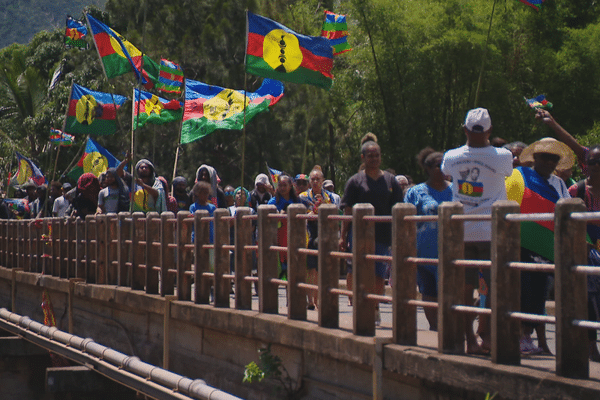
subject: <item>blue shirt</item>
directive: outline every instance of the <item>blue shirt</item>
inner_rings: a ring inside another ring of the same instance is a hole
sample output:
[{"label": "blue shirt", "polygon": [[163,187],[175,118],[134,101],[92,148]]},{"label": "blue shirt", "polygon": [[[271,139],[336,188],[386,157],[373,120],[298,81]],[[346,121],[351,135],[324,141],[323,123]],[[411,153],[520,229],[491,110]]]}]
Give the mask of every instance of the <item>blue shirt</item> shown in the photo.
[{"label": "blue shirt", "polygon": [[[212,217],[215,210],[216,210],[216,206],[214,204],[210,203],[209,203],[205,205],[200,205],[199,203],[195,202],[190,206],[189,211],[193,214],[199,210],[207,210],[210,216]],[[214,243],[214,224],[212,221],[209,223],[210,237],[210,243]],[[192,232],[192,243],[194,240],[194,232]]]},{"label": "blue shirt", "polygon": [[[410,188],[407,192],[404,201],[411,204],[415,205],[417,210],[417,215],[437,215],[439,203],[446,201],[452,201],[452,186],[450,185],[444,190],[440,192],[425,183],[422,183]],[[419,222],[417,225],[417,257],[438,258],[438,226],[437,222]],[[438,266],[429,264],[426,268],[436,271]]]}]

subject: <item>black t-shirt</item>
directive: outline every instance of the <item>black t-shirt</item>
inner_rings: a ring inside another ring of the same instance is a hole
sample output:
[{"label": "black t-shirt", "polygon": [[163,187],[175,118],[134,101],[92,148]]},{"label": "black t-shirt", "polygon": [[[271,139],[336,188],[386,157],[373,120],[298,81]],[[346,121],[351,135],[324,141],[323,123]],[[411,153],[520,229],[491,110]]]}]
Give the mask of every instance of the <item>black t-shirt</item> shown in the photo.
[{"label": "black t-shirt", "polygon": [[250,207],[252,207],[257,213],[258,206],[262,204],[267,204],[271,197],[270,193],[266,192],[264,193],[262,198],[261,199],[260,195],[256,189],[253,189],[250,193],[250,197],[249,201]]},{"label": "black t-shirt", "polygon": [[[391,215],[392,207],[399,202],[403,202],[403,193],[394,176],[388,172],[384,171],[382,176],[375,180],[368,176],[363,170],[349,178],[346,184],[343,197],[341,201],[341,208],[352,207],[356,204],[363,203],[368,203],[373,205],[375,215]],[[376,223],[375,228],[375,239],[378,244],[391,245],[391,223]]]},{"label": "black t-shirt", "polygon": [[10,219],[10,211],[3,199],[0,199],[0,219]]}]

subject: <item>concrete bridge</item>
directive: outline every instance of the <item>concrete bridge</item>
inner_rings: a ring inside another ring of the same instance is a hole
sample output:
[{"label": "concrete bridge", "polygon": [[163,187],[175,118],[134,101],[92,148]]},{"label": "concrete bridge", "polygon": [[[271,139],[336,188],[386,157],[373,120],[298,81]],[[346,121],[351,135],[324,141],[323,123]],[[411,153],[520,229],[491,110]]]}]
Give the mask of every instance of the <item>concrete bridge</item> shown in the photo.
[{"label": "concrete bridge", "polygon": [[[0,307],[42,322],[41,298],[46,289],[54,305],[58,328],[192,379],[203,379],[207,384],[245,399],[305,398],[310,399],[480,399],[498,392],[496,399],[600,399],[600,366],[588,361],[587,329],[600,329],[599,323],[587,320],[586,274],[599,271],[586,265],[585,221],[600,218],[596,213],[587,213],[579,198],[559,202],[555,214],[520,215],[516,202],[495,203],[492,216],[463,216],[460,203],[446,203],[439,207],[440,245],[439,260],[415,258],[416,222],[439,218],[415,216],[414,206],[398,203],[389,217],[374,216],[372,206],[356,205],[351,216],[338,216],[334,206],[321,206],[318,216],[306,215],[303,205],[291,205],[285,217],[269,206],[261,206],[256,217],[245,209],[232,218],[226,210],[217,210],[212,218],[205,213],[90,215],[86,220],[50,219],[35,223],[13,220],[0,222]],[[538,316],[519,313],[520,270],[551,268],[555,274],[556,316]],[[555,220],[555,265],[520,264],[519,221],[526,220]],[[275,381],[242,385],[244,366],[258,359],[258,350],[268,346],[280,357],[298,393],[287,392]],[[520,321],[526,319],[555,325],[556,355],[522,358],[519,349]],[[492,261],[464,260],[463,221],[470,219],[491,219],[493,228]],[[492,349],[490,357],[465,355],[463,320],[466,312],[490,314],[492,321]],[[461,304],[465,267],[492,268],[491,310]],[[438,262],[439,303],[417,301],[415,264]],[[392,292],[382,297],[371,293],[374,282],[374,261],[384,259],[392,264]],[[374,231],[380,223],[392,223],[393,239],[392,257],[374,256]],[[353,254],[337,251],[338,224],[347,217],[353,219]],[[438,332],[426,331],[416,323],[423,306],[438,308]],[[353,260],[355,279],[353,288],[340,287],[340,258]],[[319,250],[306,250],[306,221],[315,218],[319,225]],[[306,254],[319,256],[319,285],[306,284]],[[288,281],[277,280],[277,253],[288,252]],[[282,218],[287,219],[288,247],[277,247],[277,227]],[[307,312],[306,291],[318,291],[320,308]],[[376,301],[389,316],[378,328],[375,323]],[[258,276],[252,276],[252,252],[258,256]],[[209,243],[209,222],[214,223],[215,243]],[[252,243],[253,221],[258,227],[258,245]],[[235,254],[235,274],[230,274],[230,250]],[[229,244],[230,224],[235,227],[235,243]],[[352,296],[353,307],[339,306]],[[195,242],[189,239],[194,228]],[[232,281],[236,294],[230,294]]]}]

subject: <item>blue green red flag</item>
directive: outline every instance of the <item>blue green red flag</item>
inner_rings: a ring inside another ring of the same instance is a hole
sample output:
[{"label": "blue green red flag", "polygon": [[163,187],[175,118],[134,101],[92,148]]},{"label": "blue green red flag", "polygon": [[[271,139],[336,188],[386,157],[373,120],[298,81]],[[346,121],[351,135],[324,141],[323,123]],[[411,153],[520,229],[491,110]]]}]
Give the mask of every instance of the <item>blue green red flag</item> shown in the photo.
[{"label": "blue green red flag", "polygon": [[332,85],[334,77],[331,73],[333,65],[333,49],[329,40],[323,37],[306,36],[295,32],[281,24],[264,17],[247,12],[247,43],[245,64],[247,72],[267,78],[303,84],[311,84],[328,90]]},{"label": "blue green red flag", "polygon": [[545,95],[540,95],[530,99],[526,99],[527,104],[532,108],[537,109],[551,110],[553,106],[553,104],[547,100]]},{"label": "blue green red flag", "polygon": [[67,175],[74,180],[76,180],[84,173],[92,173],[97,177],[109,168],[116,168],[121,163],[111,153],[90,138],[88,138],[84,153],[77,164]]},{"label": "blue green red flag", "polygon": [[537,11],[539,11],[539,7],[542,5],[545,0],[518,0],[521,2],[533,8]]},{"label": "blue green red flag", "polygon": [[17,152],[15,152],[17,157],[18,170],[13,176],[11,180],[11,184],[15,184],[22,185],[31,180],[38,186],[47,183],[47,181],[44,175],[40,169],[28,158],[24,156]]},{"label": "blue green red flag", "polygon": [[146,89],[151,89],[158,82],[159,72],[159,65],[149,57],[143,54],[134,46],[121,35],[103,23],[97,20],[90,15],[86,14],[91,29],[93,34],[94,41],[106,75],[110,79],[132,71],[136,74],[136,79],[142,83]]},{"label": "blue green red flag", "polygon": [[75,139],[73,135],[70,135],[59,130],[54,128],[50,128],[50,142],[58,144],[62,146],[70,146],[74,143]]},{"label": "blue green red flag", "polygon": [[159,79],[156,88],[162,91],[169,93],[173,93],[177,94],[181,93],[183,83],[184,75],[181,66],[170,61],[165,59],[161,59],[159,71]]},{"label": "blue green red flag", "polygon": [[267,166],[271,180],[275,189],[277,188],[279,177],[282,173],[282,171],[276,169],[270,168],[267,164]]},{"label": "blue green red flag", "polygon": [[65,37],[65,47],[70,48],[88,49],[88,44],[85,39],[87,35],[87,28],[84,23],[78,20],[73,19],[71,16],[67,16],[66,22]]},{"label": "blue green red flag", "polygon": [[346,15],[338,14],[325,10],[325,18],[321,32],[321,36],[330,40],[331,45],[333,48],[333,56],[338,55],[352,50],[347,41],[348,32],[347,28]]},{"label": "blue green red flag", "polygon": [[181,102],[177,100],[167,100],[147,92],[134,89],[134,103],[132,111],[133,115],[134,126],[140,127],[148,123],[161,124],[182,120],[183,110]]},{"label": "blue green red flag", "polygon": [[262,84],[256,92],[243,94],[246,91],[229,89],[216,86],[211,86],[201,82],[186,79],[185,100],[181,138],[181,144],[193,142],[211,133],[217,129],[243,129],[244,120],[246,124],[257,114],[266,110],[280,100],[283,95],[284,88],[282,83],[271,79],[264,79]]},{"label": "blue green red flag", "polygon": [[94,91],[73,83],[63,131],[68,133],[83,134],[106,135],[116,133],[116,110],[128,99],[123,96]]}]

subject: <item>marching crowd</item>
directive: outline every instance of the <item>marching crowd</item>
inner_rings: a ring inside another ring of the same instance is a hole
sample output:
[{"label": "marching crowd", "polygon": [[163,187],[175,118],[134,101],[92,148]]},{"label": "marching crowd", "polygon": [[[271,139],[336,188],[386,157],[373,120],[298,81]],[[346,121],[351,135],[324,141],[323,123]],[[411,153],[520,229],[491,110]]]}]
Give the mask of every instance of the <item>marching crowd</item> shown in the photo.
[{"label": "marching crowd", "polygon": [[[0,202],[0,218],[31,218],[75,216],[82,218],[89,214],[134,211],[150,212],[207,210],[211,216],[216,208],[227,208],[232,216],[239,207],[249,207],[255,212],[260,204],[272,204],[283,214],[291,203],[303,203],[310,213],[317,213],[321,204],[335,204],[341,213],[350,215],[355,204],[366,203],[373,205],[376,215],[391,215],[393,205],[402,201],[415,205],[418,215],[436,215],[441,202],[458,201],[463,204],[465,214],[490,214],[493,202],[500,200],[515,200],[523,213],[552,212],[559,199],[580,196],[589,211],[600,211],[600,145],[589,148],[581,145],[546,110],[538,109],[535,117],[551,128],[556,138],[543,138],[529,145],[521,142],[507,143],[499,138],[491,138],[492,124],[488,109],[476,108],[467,113],[463,127],[466,138],[466,145],[443,152],[426,147],[415,157],[428,178],[425,182],[415,185],[410,177],[381,169],[381,149],[374,134],[368,134],[362,139],[360,154],[362,163],[358,172],[346,182],[342,198],[335,193],[333,181],[326,180],[322,168],[316,164],[308,174],[289,175],[283,172],[272,186],[266,173],[256,176],[253,190],[222,184],[214,167],[203,164],[197,169],[192,187],[184,176],[175,177],[170,188],[167,179],[157,175],[151,160],[140,159],[135,166],[135,177],[123,169],[130,160],[129,154],[117,168],[110,168],[98,178],[90,173],[83,174],[73,189],[69,183],[51,182],[48,188],[29,182],[18,189],[15,197],[22,198],[22,202]],[[521,261],[539,263],[554,263],[553,223],[523,222],[521,226]],[[543,315],[551,284],[551,273],[522,271],[521,276],[521,312]],[[491,224],[487,221],[470,221],[464,223],[465,259],[490,260]],[[468,306],[475,301],[482,307],[489,307],[490,270],[466,268],[464,300]],[[475,331],[474,317],[468,318],[465,324],[466,350],[472,354],[487,354],[491,351],[489,318],[481,314]],[[549,353],[543,324],[523,322],[520,346],[523,354]],[[438,258],[437,222],[418,222],[417,227],[417,256]],[[437,264],[417,266],[418,288],[424,300],[437,301],[438,291]],[[600,280],[591,275],[588,279],[588,320],[599,320]],[[600,265],[600,223],[589,223],[587,230],[589,241],[589,264]],[[376,224],[375,238],[377,255],[390,255],[391,224]],[[375,262],[376,282],[372,292],[382,295],[390,272],[387,262]],[[352,231],[349,223],[343,222],[340,229],[339,246],[342,251],[352,251]],[[307,221],[307,248],[318,249],[318,227],[316,221]],[[307,259],[307,283],[317,283],[317,257],[309,255]],[[595,330],[589,330],[590,359],[600,361]],[[425,312],[431,330],[437,330],[437,311],[426,307]],[[278,232],[279,245],[287,246],[287,222],[283,219]],[[572,181],[571,170],[576,161],[586,178],[579,182]],[[352,265],[347,262],[347,286],[353,287]],[[281,275],[286,273],[286,253],[280,253]],[[309,294],[308,309],[318,308],[317,298]],[[535,329],[538,344],[531,339]]]}]

